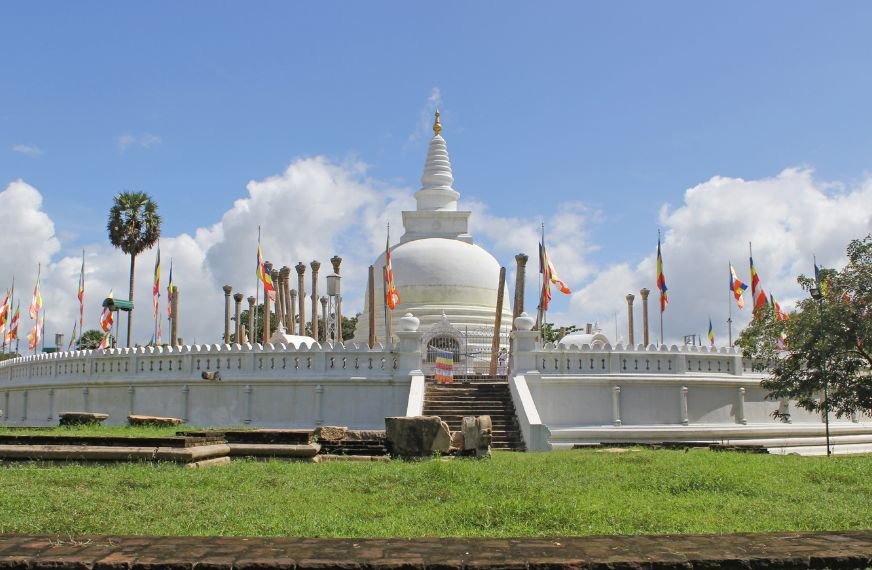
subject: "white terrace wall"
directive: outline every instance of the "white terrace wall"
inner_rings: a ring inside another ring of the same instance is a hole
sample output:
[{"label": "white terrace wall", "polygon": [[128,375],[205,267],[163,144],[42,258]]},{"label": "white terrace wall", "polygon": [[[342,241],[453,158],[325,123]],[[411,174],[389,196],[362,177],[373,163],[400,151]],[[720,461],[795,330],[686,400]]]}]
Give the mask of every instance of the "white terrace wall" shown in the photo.
[{"label": "white terrace wall", "polygon": [[[385,416],[406,415],[412,378],[420,375],[420,334],[405,332],[405,339],[395,351],[349,345],[300,347],[280,345],[198,345],[175,348],[144,348],[48,354],[23,357],[0,363],[0,405],[3,422],[8,425],[56,425],[59,412],[80,411],[109,413],[108,424],[124,424],[129,413],[178,417],[190,425],[202,426],[311,427],[319,425],[342,425],[360,429],[383,429]],[[203,372],[220,374],[220,380],[203,380]]]},{"label": "white terrace wall", "polygon": [[[759,386],[764,375],[752,372],[735,348],[676,347],[572,346],[568,348],[537,344],[535,330],[514,332],[511,387],[522,430],[529,449],[548,449],[552,447],[605,441],[684,440],[715,440],[816,435],[824,429],[824,416],[803,410],[786,401],[779,402],[766,399],[767,391]],[[831,428],[838,434],[872,433],[872,423],[865,417],[837,419],[831,415]],[[772,414],[776,410],[790,414],[789,424],[775,419]]]}]

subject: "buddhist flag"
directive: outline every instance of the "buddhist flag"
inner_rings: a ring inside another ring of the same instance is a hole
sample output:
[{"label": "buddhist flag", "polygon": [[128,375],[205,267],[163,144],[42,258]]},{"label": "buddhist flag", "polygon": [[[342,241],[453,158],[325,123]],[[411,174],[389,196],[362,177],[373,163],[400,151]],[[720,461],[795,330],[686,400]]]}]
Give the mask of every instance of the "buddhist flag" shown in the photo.
[{"label": "buddhist flag", "polygon": [[449,384],[453,383],[453,371],[454,357],[453,352],[445,350],[436,349],[435,372],[435,381],[439,384]]},{"label": "buddhist flag", "polygon": [[30,318],[36,320],[37,316],[43,305],[40,289],[40,278],[41,268],[39,269],[38,276],[34,290],[33,297],[29,310]]},{"label": "buddhist flag", "polygon": [[386,263],[385,268],[386,290],[386,304],[392,312],[400,302],[400,297],[395,284],[392,268],[389,238],[388,234],[386,245]]},{"label": "buddhist flag", "polygon": [[154,272],[153,295],[153,300],[154,316],[155,320],[158,320],[159,310],[160,284],[160,276],[161,272],[160,261],[160,247],[158,243],[158,245]]},{"label": "buddhist flag", "polygon": [[75,345],[77,328],[77,322],[76,324],[74,320],[74,326],[68,345],[67,351],[70,352],[73,350],[73,346]]},{"label": "buddhist flag", "polygon": [[167,303],[167,313],[169,318],[172,318],[172,303],[174,291],[173,272],[173,261],[171,257],[171,265],[169,273],[167,289],[168,296]]},{"label": "buddhist flag", "polygon": [[660,240],[658,237],[656,270],[657,272],[657,287],[660,292],[660,309],[662,314],[668,304],[668,297],[667,293],[668,289],[663,271],[663,264],[661,250]]},{"label": "buddhist flag", "polygon": [[10,302],[10,292],[8,291],[3,301],[0,305],[0,337],[5,333],[6,327],[8,320],[10,308],[9,306]]},{"label": "buddhist flag", "polygon": [[713,329],[713,326],[711,318],[709,320],[709,325],[708,332],[707,336],[711,346],[714,346],[715,342],[715,337]]},{"label": "buddhist flag", "polygon": [[19,302],[10,322],[9,331],[6,333],[5,338],[6,343],[9,344],[13,340],[18,340],[18,329],[20,318],[20,302]]},{"label": "buddhist flag", "polygon": [[[79,331],[82,331],[83,323],[84,304],[83,303],[85,288],[85,253],[83,249],[82,256],[82,262],[81,266],[79,284],[77,293],[77,297],[79,301],[80,308]],[[75,336],[75,326],[74,328],[74,332],[73,336]]]},{"label": "buddhist flag", "polygon": [[781,310],[780,305],[772,294],[769,299],[773,310],[773,314],[776,320],[782,321],[788,319],[788,314]]},{"label": "buddhist flag", "polygon": [[820,268],[817,264],[815,258],[814,263],[814,269],[815,279],[816,285],[822,296],[826,296],[828,288],[828,283],[821,278],[820,272]]},{"label": "buddhist flag", "polygon": [[760,279],[754,267],[753,257],[749,257],[750,263],[751,284],[752,292],[752,297],[754,304],[754,311],[756,311],[767,304],[767,296],[764,290],[760,284]]},{"label": "buddhist flag", "polygon": [[743,296],[744,291],[746,290],[748,286],[740,280],[736,274],[734,267],[730,263],[730,288],[736,300],[739,309],[743,309],[745,304]]},{"label": "buddhist flag", "polygon": [[97,348],[98,349],[104,349],[104,350],[109,348],[110,344],[111,333],[108,330],[104,335],[99,344]]},{"label": "buddhist flag", "polygon": [[262,253],[260,243],[258,243],[257,260],[257,277],[263,284],[265,295],[268,295],[271,301],[275,301],[276,297],[275,289],[270,274],[266,271],[265,262]]},{"label": "buddhist flag", "polygon": [[39,345],[44,323],[44,315],[40,315],[35,325],[27,335],[28,345],[29,350],[35,351]]},{"label": "buddhist flag", "polygon": [[543,310],[547,310],[550,301],[552,297],[550,290],[551,283],[555,285],[559,291],[565,294],[571,294],[571,290],[567,285],[557,274],[553,264],[547,254],[544,243],[540,242],[539,246],[540,262],[540,272],[543,276]]},{"label": "buddhist flag", "polygon": [[[103,307],[103,309],[100,318],[100,326],[103,331],[107,333],[111,330],[114,322],[113,312],[107,307]],[[113,292],[111,289],[108,296],[109,300],[113,298]]]}]

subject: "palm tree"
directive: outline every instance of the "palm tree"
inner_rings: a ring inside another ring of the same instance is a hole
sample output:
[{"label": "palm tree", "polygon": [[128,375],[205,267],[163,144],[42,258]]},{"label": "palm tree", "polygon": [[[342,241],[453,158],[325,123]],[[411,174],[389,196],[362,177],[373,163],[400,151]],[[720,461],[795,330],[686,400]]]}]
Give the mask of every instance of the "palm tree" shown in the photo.
[{"label": "palm tree", "polygon": [[[109,214],[107,226],[110,242],[114,246],[130,256],[129,300],[133,300],[134,288],[134,273],[136,256],[156,243],[160,235],[160,229],[161,219],[157,212],[157,206],[148,194],[141,192],[123,192],[114,197],[114,202]],[[127,335],[127,346],[131,347],[132,310],[128,312]]]}]

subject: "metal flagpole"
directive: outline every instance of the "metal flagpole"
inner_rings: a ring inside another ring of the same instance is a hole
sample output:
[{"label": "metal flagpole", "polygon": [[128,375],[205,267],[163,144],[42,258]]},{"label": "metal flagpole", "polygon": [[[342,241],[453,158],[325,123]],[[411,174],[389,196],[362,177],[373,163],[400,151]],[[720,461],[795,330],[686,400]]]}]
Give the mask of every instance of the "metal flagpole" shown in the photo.
[{"label": "metal flagpole", "polygon": [[387,296],[390,285],[388,282],[387,265],[387,255],[389,246],[390,232],[389,223],[387,223],[387,243],[385,252],[386,256],[385,264],[383,267],[383,296],[384,320],[385,342],[385,348],[390,351],[392,348],[392,342],[391,337],[392,333],[389,321],[389,309],[387,301]]},{"label": "metal flagpole", "polygon": [[[660,343],[661,347],[664,343],[663,322],[663,314],[664,310],[663,301],[663,291],[660,287],[658,281],[659,299],[660,315],[659,319],[660,327]],[[660,245],[661,233],[659,228],[658,230],[658,260],[661,264],[660,271],[662,274],[662,257],[660,249]],[[659,279],[660,275],[658,273],[657,278]]]},{"label": "metal flagpole", "polygon": [[537,314],[537,327],[539,334],[539,341],[541,344],[543,339],[542,332],[545,317],[544,313],[545,291],[546,284],[543,276],[546,269],[545,265],[548,261],[542,257],[545,251],[544,238],[544,221],[540,225],[540,236],[539,259],[540,264],[539,273],[539,302]]},{"label": "metal flagpole", "polygon": [[257,325],[257,316],[259,297],[260,284],[258,283],[261,270],[262,270],[261,259],[262,252],[260,247],[261,245],[261,226],[258,224],[258,268],[256,272],[256,301],[254,307],[255,316],[254,317],[255,331],[249,331],[253,338],[252,345],[256,347],[257,343],[257,331],[263,328]]},{"label": "metal flagpole", "polygon": [[85,251],[83,247],[82,254],[82,266],[80,279],[82,288],[82,297],[80,300],[80,308],[79,331],[79,342],[75,344],[77,347],[81,344],[81,340],[83,336],[83,323],[84,301],[84,273]]},{"label": "metal flagpole", "polygon": [[[731,289],[728,293],[728,318],[727,322],[728,326],[728,332],[729,346],[732,346],[732,300],[733,292]],[[731,261],[730,260],[728,269],[730,272],[730,282],[733,282]]]}]

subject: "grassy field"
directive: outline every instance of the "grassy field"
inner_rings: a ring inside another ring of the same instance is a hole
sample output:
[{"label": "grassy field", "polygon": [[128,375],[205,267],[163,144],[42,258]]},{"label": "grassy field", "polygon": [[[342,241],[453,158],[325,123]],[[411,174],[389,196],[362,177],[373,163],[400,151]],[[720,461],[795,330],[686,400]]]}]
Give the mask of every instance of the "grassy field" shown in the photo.
[{"label": "grassy field", "polygon": [[496,453],[490,461],[467,460],[377,463],[303,463],[237,461],[223,467],[195,471],[168,465],[62,466],[15,464],[0,468],[0,532],[67,534],[231,535],[282,535],[343,537],[487,536],[491,537],[661,533],[713,533],[757,531],[872,529],[872,457],[805,458],[692,450],[688,452],[637,450],[617,454],[587,450],[531,454]]}]

